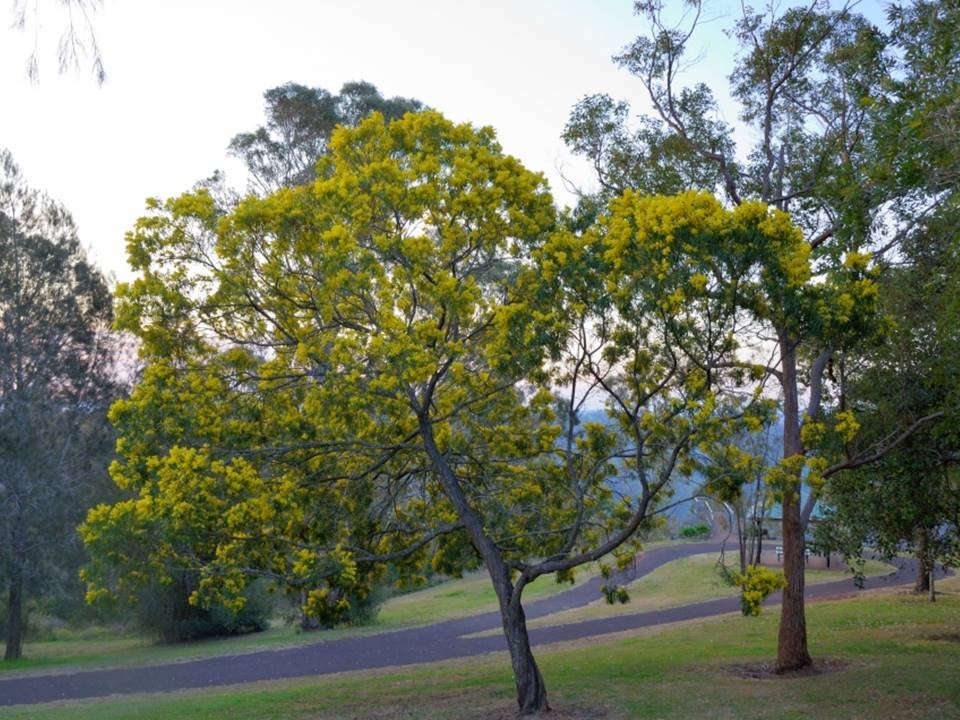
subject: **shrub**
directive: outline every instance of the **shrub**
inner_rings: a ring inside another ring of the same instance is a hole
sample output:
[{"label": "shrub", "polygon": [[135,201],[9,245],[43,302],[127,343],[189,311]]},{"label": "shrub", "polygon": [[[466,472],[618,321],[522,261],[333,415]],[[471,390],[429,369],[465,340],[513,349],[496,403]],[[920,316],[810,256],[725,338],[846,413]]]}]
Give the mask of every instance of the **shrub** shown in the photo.
[{"label": "shrub", "polygon": [[244,593],[246,604],[237,614],[220,605],[205,607],[192,605],[187,601],[196,586],[196,576],[185,572],[175,573],[171,584],[154,583],[142,594],[138,606],[138,620],[142,628],[158,635],[163,642],[176,642],[211,637],[236,635],[262,631],[268,627],[273,608],[273,601],[264,582],[255,581],[249,585]]},{"label": "shrub", "polygon": [[705,524],[698,524],[685,527],[680,532],[681,537],[686,538],[702,537],[710,534],[710,527]]},{"label": "shrub", "polygon": [[736,573],[733,577],[734,582],[741,586],[741,608],[744,616],[754,616],[759,615],[763,600],[777,590],[783,588],[786,584],[786,579],[782,572],[772,570],[763,566],[748,565],[745,573]]},{"label": "shrub", "polygon": [[[362,597],[354,595],[347,595],[349,606],[347,610],[338,620],[335,624],[346,626],[359,626],[372,624],[376,621],[381,605],[392,595],[384,584],[377,584],[372,587],[370,592]],[[302,593],[298,601],[294,602],[292,606],[292,613],[288,613],[286,618],[288,622],[297,622],[301,631],[312,631],[332,629],[335,625],[331,623],[325,623],[315,618],[305,615],[303,611],[303,599],[306,593]]]}]

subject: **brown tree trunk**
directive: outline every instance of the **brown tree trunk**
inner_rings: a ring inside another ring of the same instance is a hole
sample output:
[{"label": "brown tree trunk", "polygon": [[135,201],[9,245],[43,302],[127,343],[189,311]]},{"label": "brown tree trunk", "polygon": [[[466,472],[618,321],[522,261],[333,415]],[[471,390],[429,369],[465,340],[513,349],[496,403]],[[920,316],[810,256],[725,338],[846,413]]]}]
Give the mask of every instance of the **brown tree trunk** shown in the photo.
[{"label": "brown tree trunk", "polygon": [[501,608],[503,628],[510,652],[517,693],[518,708],[521,715],[533,715],[549,710],[545,684],[542,676],[531,650],[524,612],[521,603],[515,602]]},{"label": "brown tree trunk", "polygon": [[445,493],[455,509],[467,532],[474,547],[483,559],[499,601],[503,628],[511,658],[517,691],[517,698],[520,714],[527,716],[549,711],[544,681],[532,653],[521,600],[523,587],[516,588],[511,580],[511,573],[499,549],[486,532],[480,519],[471,506],[457,477],[436,444],[431,423],[426,414],[421,412],[418,419],[424,446],[438,475]]},{"label": "brown tree trunk", "polygon": [[[784,488],[782,506],[783,568],[787,583],[783,591],[776,668],[777,673],[797,670],[810,665],[812,661],[807,647],[804,594],[805,548],[804,530],[801,515],[801,480],[798,475]],[[783,451],[784,459],[803,453],[800,431],[799,405],[796,368],[796,351],[794,341],[784,334],[780,339],[781,365],[784,399],[784,422]]]},{"label": "brown tree trunk", "polygon": [[23,596],[25,557],[24,539],[19,521],[15,519],[12,533],[11,554],[9,566],[9,589],[7,611],[7,633],[4,659],[8,661],[21,658],[24,631],[23,602]]},{"label": "brown tree trunk", "polygon": [[935,585],[935,562],[931,562],[930,566],[929,577],[929,598],[931,602],[935,602],[936,598]]},{"label": "brown tree trunk", "polygon": [[517,693],[519,715],[528,716],[550,711],[544,680],[532,653],[522,602],[522,586],[518,589],[511,580],[509,571],[498,557],[486,560],[486,565],[500,605],[502,625],[510,654]]},{"label": "brown tree trunk", "polygon": [[930,565],[928,557],[928,549],[927,534],[925,530],[919,530],[917,534],[917,546],[916,550],[917,570],[917,574],[914,588],[914,592],[918,594],[927,593],[930,589]]}]

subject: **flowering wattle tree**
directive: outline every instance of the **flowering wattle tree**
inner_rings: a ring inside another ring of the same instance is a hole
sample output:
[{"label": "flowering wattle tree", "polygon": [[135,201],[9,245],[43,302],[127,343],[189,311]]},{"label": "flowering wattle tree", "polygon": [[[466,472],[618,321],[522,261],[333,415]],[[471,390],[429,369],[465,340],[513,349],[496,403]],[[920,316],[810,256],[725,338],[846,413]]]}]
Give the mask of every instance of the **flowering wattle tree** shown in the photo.
[{"label": "flowering wattle tree", "polygon": [[[140,336],[147,371],[130,398],[114,405],[111,416],[120,436],[113,476],[134,498],[92,510],[83,531],[93,558],[87,572],[91,598],[130,593],[147,579],[184,567],[200,574],[193,602],[239,603],[248,578],[264,575],[305,597],[305,612],[334,623],[394,564],[403,581],[414,581],[427,557],[435,569],[453,574],[482,563],[496,591],[522,713],[547,708],[546,686],[531,652],[522,603],[525,586],[545,574],[568,580],[578,566],[610,556],[625,562],[634,554],[638,535],[669,502],[671,479],[694,470],[704,453],[736,430],[760,422],[770,408],[759,394],[731,402],[717,393],[736,384],[739,369],[730,366],[743,299],[725,280],[736,273],[774,284],[803,284],[806,258],[787,217],[756,203],[729,212],[707,195],[645,198],[627,193],[585,233],[572,232],[560,223],[542,178],[502,153],[490,130],[452,124],[433,112],[385,123],[378,115],[335,134],[314,182],[222,209],[204,189],[153,206],[129,237],[129,258],[141,277],[118,290],[120,324]],[[585,406],[606,408],[607,422],[583,422]]]}]

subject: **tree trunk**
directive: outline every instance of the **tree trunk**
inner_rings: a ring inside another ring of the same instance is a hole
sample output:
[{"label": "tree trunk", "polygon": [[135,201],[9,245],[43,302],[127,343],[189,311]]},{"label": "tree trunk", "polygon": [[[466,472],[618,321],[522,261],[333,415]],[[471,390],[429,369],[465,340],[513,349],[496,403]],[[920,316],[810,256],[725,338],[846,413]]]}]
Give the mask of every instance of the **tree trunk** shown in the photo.
[{"label": "tree trunk", "polygon": [[927,593],[930,589],[930,564],[928,554],[927,532],[922,529],[917,532],[917,538],[916,559],[918,564],[914,592],[918,594]]},{"label": "tree trunk", "polygon": [[520,714],[529,716],[549,710],[544,681],[532,653],[521,600],[523,587],[516,588],[511,579],[511,574],[498,547],[487,534],[477,514],[471,506],[458,478],[437,446],[430,421],[425,413],[419,411],[418,418],[422,440],[446,495],[454,507],[467,532],[474,547],[483,559],[499,601],[504,632],[510,653],[517,691],[517,698]]},{"label": "tree trunk", "polygon": [[4,660],[15,660],[20,658],[22,654],[23,630],[22,595],[22,576],[18,578],[11,578],[8,598],[7,631],[5,654]]},{"label": "tree trunk", "polygon": [[935,602],[936,598],[935,587],[935,562],[930,562],[929,581],[929,598],[931,602]]},{"label": "tree trunk", "polygon": [[501,609],[503,628],[510,652],[517,693],[519,711],[520,715],[533,715],[549,710],[545,685],[540,671],[531,651],[523,608],[519,602],[509,603]]},{"label": "tree trunk", "polygon": [[4,659],[8,661],[21,658],[24,631],[23,600],[25,556],[24,540],[20,519],[15,519],[12,534],[12,543],[9,567],[9,590],[7,612],[7,632],[5,654]]},{"label": "tree trunk", "polygon": [[[782,506],[783,568],[787,583],[783,591],[776,668],[777,673],[797,670],[810,665],[812,661],[808,651],[805,618],[804,587],[805,559],[805,535],[801,515],[801,479],[798,475],[784,488]],[[784,334],[780,337],[781,369],[783,377],[784,405],[784,458],[790,458],[803,452],[800,434],[800,422],[796,366],[796,353],[794,341]]]},{"label": "tree trunk", "polygon": [[761,515],[759,520],[755,525],[756,538],[754,564],[758,566],[762,564],[763,536],[763,515]]},{"label": "tree trunk", "polygon": [[746,536],[747,531],[745,522],[741,522],[741,512],[739,504],[735,511],[736,530],[737,534],[739,551],[739,564],[741,574],[745,574],[748,563],[749,565],[748,554],[748,546],[749,540]]}]

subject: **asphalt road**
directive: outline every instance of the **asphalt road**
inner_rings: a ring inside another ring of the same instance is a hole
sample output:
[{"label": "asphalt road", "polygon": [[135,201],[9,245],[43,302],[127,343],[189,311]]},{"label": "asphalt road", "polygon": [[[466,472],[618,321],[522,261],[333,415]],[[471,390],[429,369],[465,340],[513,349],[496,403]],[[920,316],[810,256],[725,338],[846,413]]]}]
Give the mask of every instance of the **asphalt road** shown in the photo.
[{"label": "asphalt road", "polygon": [[[293,647],[158,665],[92,670],[59,674],[26,675],[0,680],[0,706],[138,693],[162,692],[413,664],[465,657],[507,649],[502,635],[467,639],[462,636],[501,627],[498,611],[430,625],[360,637],[315,642]],[[531,629],[531,643],[538,645],[578,639],[680,621],[707,617],[739,611],[739,597],[730,597],[667,609],[591,620],[559,626]],[[528,620],[584,605],[599,598],[601,581],[599,577],[563,592],[525,605]],[[668,546],[648,550],[636,559],[635,577],[641,577],[667,562],[699,553],[720,552],[719,541]],[[897,559],[897,571],[886,576],[866,579],[866,589],[888,586],[914,581],[916,564],[908,559]],[[850,578],[806,587],[808,598],[824,598],[856,591]],[[779,593],[768,599],[771,604],[779,602]]]}]

